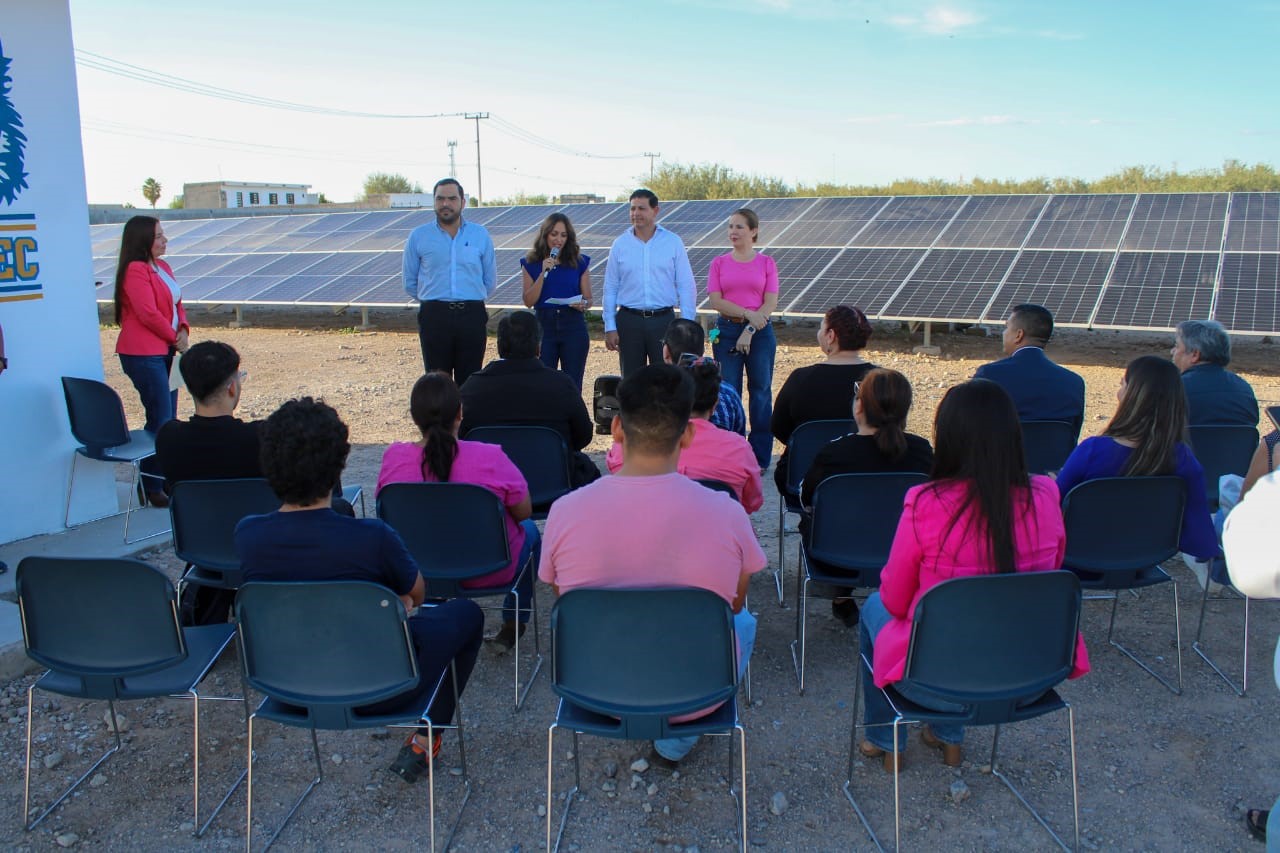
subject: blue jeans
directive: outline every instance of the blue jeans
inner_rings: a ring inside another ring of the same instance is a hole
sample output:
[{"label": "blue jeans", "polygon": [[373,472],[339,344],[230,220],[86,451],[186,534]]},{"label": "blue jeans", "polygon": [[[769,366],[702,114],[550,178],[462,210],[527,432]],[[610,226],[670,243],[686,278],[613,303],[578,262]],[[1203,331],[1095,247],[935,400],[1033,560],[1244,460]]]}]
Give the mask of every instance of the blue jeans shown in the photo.
[{"label": "blue jeans", "polygon": [[536,310],[543,332],[540,357],[543,363],[553,369],[558,368],[574,379],[580,393],[581,392],[589,346],[589,338],[584,313],[570,306],[541,306]]},{"label": "blue jeans", "polygon": [[516,610],[516,596],[509,592],[504,600],[502,616],[504,622],[517,621],[522,624],[529,622],[531,604],[534,591],[534,581],[540,561],[540,534],[536,525],[531,519],[519,522],[526,536],[516,564],[518,573],[532,555],[532,566],[526,571],[516,587],[520,600],[520,610]]},{"label": "blue jeans", "polygon": [[[177,391],[169,389],[169,378],[173,356],[142,356],[118,354],[122,369],[140,395],[145,414],[144,428],[153,438],[163,425],[176,417]],[[144,477],[145,491],[152,492],[162,490],[163,478],[156,457],[151,457],[141,463],[140,467]]]},{"label": "blue jeans", "polygon": [[771,323],[756,331],[751,340],[749,353],[745,355],[733,351],[746,324],[733,322],[721,317],[717,322],[719,337],[713,348],[715,358],[721,363],[723,380],[729,383],[743,396],[742,380],[744,369],[747,377],[747,401],[750,429],[748,439],[760,467],[767,468],[770,463],[773,446],[773,437],[770,431],[772,411],[772,380],[776,349],[776,336]]},{"label": "blue jeans", "polygon": [[[743,676],[756,641],[757,621],[744,606],[740,612],[734,615],[734,625],[739,650],[738,667],[738,677],[740,681]],[[672,761],[680,761],[692,750],[698,739],[698,735],[654,740],[654,748],[658,754]]]},{"label": "blue jeans", "polygon": [[[872,744],[886,751],[899,751],[905,747],[905,727],[899,726],[899,748],[894,750],[891,723],[894,718],[893,709],[880,689],[875,686],[871,672],[865,664],[860,664],[864,702],[865,737]],[[878,592],[871,595],[863,605],[860,615],[860,652],[869,660],[873,660],[873,640],[891,619]],[[940,701],[903,679],[893,686],[904,697],[921,705],[942,711],[963,710],[964,706]],[[938,739],[947,744],[961,744],[965,733],[962,725],[931,725],[931,729]]]}]

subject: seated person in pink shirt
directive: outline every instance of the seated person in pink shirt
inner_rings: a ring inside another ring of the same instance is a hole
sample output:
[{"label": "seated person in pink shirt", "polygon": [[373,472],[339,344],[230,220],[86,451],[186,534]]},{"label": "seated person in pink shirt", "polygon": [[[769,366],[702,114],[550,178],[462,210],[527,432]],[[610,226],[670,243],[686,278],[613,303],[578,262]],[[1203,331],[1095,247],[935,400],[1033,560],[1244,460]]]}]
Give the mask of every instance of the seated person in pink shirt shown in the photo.
[{"label": "seated person in pink shirt", "polygon": [[[682,448],[688,447],[695,433],[690,421],[695,386],[687,371],[667,365],[650,365],[636,371],[618,387],[620,415],[613,419],[612,432],[622,451],[623,463],[614,476],[606,477],[560,498],[553,506],[546,524],[539,579],[554,586],[557,594],[576,588],[699,587],[716,593],[733,607],[739,650],[739,676],[744,671],[755,640],[756,621],[743,606],[750,576],[768,564],[742,507],[725,494],[705,488],[676,471]],[[653,762],[670,766],[684,757],[696,743],[696,736],[656,741]]]},{"label": "seated person in pink shirt", "polygon": [[[710,419],[718,399],[722,380],[719,366],[712,358],[681,358],[680,369],[688,371],[694,381],[694,397],[690,424],[693,430],[693,439],[680,453],[676,471],[696,480],[717,480],[729,485],[748,513],[755,513],[763,504],[760,470],[750,443],[739,434],[715,427]],[[615,473],[623,466],[623,446],[615,436],[615,442],[605,458],[610,473]]]},{"label": "seated person in pink shirt", "polygon": [[[458,387],[447,373],[434,371],[419,378],[411,393],[410,414],[423,436],[418,442],[395,442],[385,450],[377,482],[377,492],[390,483],[413,482],[457,482],[482,486],[498,496],[507,510],[505,522],[510,553],[516,557],[505,569],[462,583],[469,588],[496,587],[511,583],[517,573],[539,546],[539,530],[530,519],[532,507],[528,486],[524,477],[499,446],[457,439],[462,417],[461,399]],[[529,614],[527,610],[516,612],[514,595],[509,594],[504,602],[502,628],[487,640],[501,650],[514,647],[517,630],[523,637]],[[532,571],[521,576],[520,601],[531,601],[533,586]]]}]

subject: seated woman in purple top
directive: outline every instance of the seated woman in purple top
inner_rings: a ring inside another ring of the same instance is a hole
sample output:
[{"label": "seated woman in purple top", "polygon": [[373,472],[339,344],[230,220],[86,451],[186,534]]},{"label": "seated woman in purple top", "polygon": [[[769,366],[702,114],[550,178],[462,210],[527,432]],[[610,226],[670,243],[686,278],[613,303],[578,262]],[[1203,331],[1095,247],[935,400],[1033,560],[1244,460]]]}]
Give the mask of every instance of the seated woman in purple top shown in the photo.
[{"label": "seated woman in purple top", "polygon": [[[589,345],[585,313],[591,307],[592,295],[589,267],[590,257],[581,253],[572,223],[563,213],[552,213],[543,222],[533,247],[521,262],[523,273],[523,303],[535,311],[543,330],[541,359],[548,367],[560,369],[573,378],[581,391]],[[547,300],[579,299],[567,305]]]},{"label": "seated woman in purple top", "polygon": [[1091,479],[1121,476],[1177,475],[1184,481],[1186,490],[1180,545],[1181,550],[1201,559],[1210,559],[1218,554],[1218,544],[1206,498],[1203,469],[1184,440],[1188,422],[1186,396],[1177,367],[1167,360],[1154,356],[1141,356],[1128,364],[1117,395],[1119,402],[1115,414],[1101,436],[1084,439],[1070,455],[1057,475],[1057,485],[1064,499],[1074,486]]},{"label": "seated woman in purple top", "polygon": [[[377,492],[390,483],[411,482],[457,482],[482,486],[499,497],[506,508],[505,522],[510,553],[516,557],[506,568],[463,583],[464,587],[496,587],[511,583],[521,566],[534,554],[535,572],[540,538],[536,525],[531,521],[532,507],[528,486],[524,477],[498,445],[457,439],[462,417],[461,397],[457,386],[448,374],[439,371],[426,374],[417,381],[411,393],[410,412],[423,437],[418,442],[395,442],[385,450],[377,483]],[[502,629],[488,640],[509,650],[514,646],[519,618],[518,633],[523,636],[529,613],[526,609],[516,610],[514,595],[508,594],[504,602]],[[532,601],[534,570],[521,576],[519,594],[522,601]]]}]

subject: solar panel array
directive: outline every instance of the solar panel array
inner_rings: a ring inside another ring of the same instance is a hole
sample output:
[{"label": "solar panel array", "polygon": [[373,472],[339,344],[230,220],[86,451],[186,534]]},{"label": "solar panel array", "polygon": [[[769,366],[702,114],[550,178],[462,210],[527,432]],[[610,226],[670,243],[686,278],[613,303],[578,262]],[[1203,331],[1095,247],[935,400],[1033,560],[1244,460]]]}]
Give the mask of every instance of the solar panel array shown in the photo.
[{"label": "solar panel array", "polygon": [[[1212,317],[1237,333],[1280,334],[1280,193],[1186,193],[1182,194],[1019,195],[744,199],[664,202],[659,222],[685,240],[697,282],[700,308],[707,310],[706,278],[711,259],[728,250],[725,227],[732,210],[748,205],[761,217],[760,247],[776,259],[780,278],[779,314],[816,317],[836,303],[858,304],[872,319],[1001,323],[1013,305],[1030,301],[1048,306],[1061,326],[1166,330],[1184,319]],[[165,222],[169,255],[187,304],[394,307],[413,305],[401,282],[401,251],[412,229],[435,221],[432,210],[383,210]],[[557,210],[571,217],[599,292],[613,239],[630,225],[626,203],[473,208],[464,216],[488,228],[496,248],[498,286],[490,307],[521,306],[521,258],[528,251],[545,216]],[[90,227],[99,301],[110,301],[121,224]]]}]

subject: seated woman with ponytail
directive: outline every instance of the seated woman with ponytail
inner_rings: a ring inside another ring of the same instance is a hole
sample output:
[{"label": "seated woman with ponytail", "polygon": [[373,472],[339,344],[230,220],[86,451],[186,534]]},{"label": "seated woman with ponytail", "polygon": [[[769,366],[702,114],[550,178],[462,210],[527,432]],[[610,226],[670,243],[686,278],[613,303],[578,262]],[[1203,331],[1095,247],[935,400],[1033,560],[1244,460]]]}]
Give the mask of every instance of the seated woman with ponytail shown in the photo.
[{"label": "seated woman with ponytail", "polygon": [[[463,415],[458,385],[444,372],[431,372],[419,378],[411,393],[410,412],[423,437],[417,442],[395,442],[384,453],[377,483],[378,492],[387,484],[405,482],[456,482],[482,486],[499,497],[506,508],[506,524],[509,549],[515,560],[504,569],[463,583],[465,587],[492,587],[510,583],[532,553],[536,556],[540,543],[537,527],[530,519],[532,507],[528,486],[524,477],[499,446],[456,438]],[[502,628],[489,642],[508,649],[514,646],[517,629],[523,636],[528,618],[528,611],[516,613],[514,595],[508,595],[504,603]],[[526,572],[519,593],[523,601],[532,601],[534,572]]]}]

